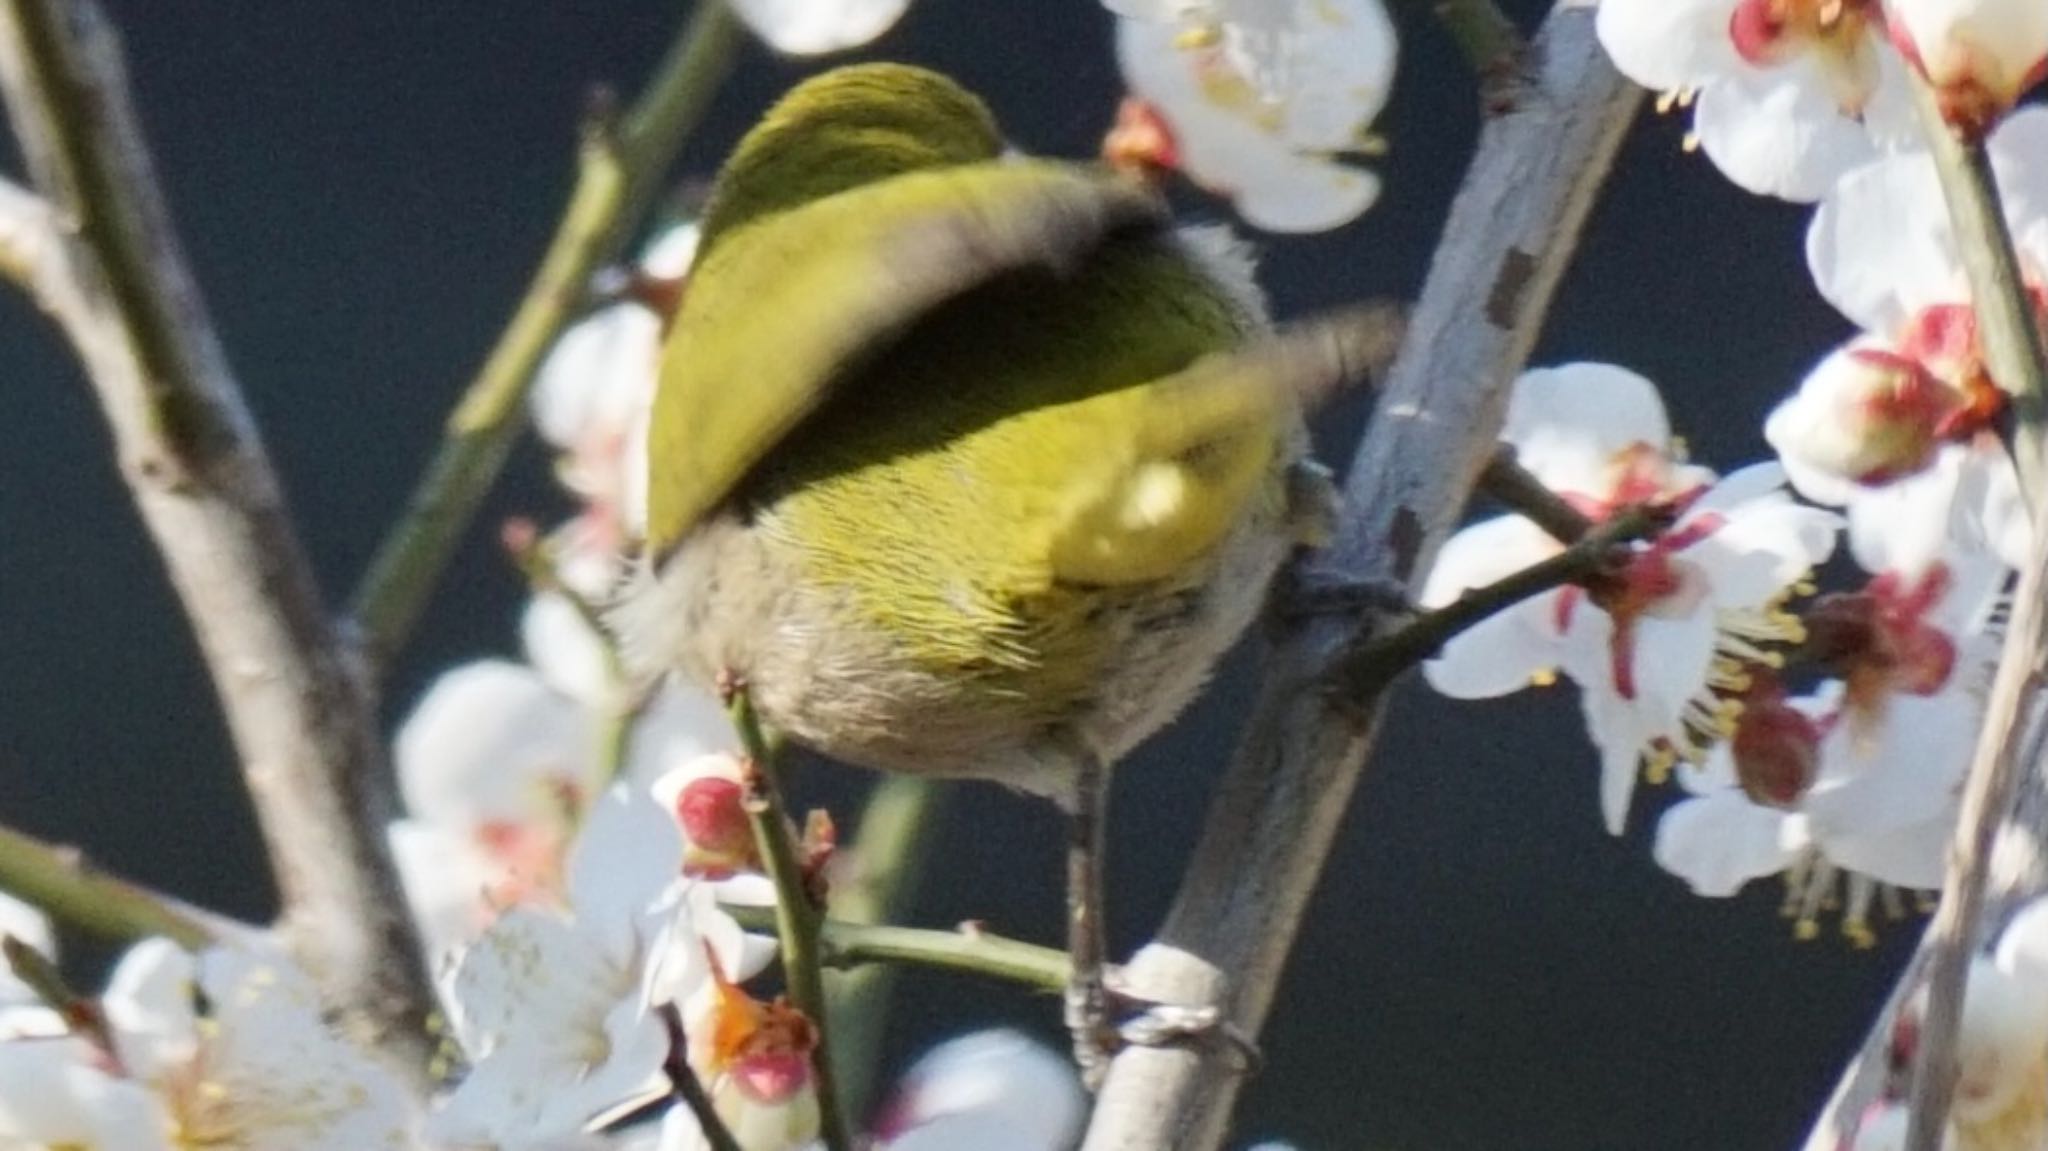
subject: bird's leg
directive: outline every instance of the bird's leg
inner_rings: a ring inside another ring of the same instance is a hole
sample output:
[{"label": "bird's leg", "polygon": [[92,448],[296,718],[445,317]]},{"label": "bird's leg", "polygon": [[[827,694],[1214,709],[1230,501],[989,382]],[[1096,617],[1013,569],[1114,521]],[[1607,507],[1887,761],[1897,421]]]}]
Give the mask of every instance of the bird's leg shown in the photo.
[{"label": "bird's leg", "polygon": [[1109,1016],[1109,998],[1105,984],[1106,937],[1103,917],[1104,897],[1102,876],[1108,793],[1108,771],[1102,756],[1085,747],[1078,753],[1073,806],[1069,815],[1069,837],[1067,857],[1070,975],[1065,1004],[1065,1021],[1072,1036],[1076,1060],[1085,1083],[1091,1091],[1099,1086],[1118,1038]]}]

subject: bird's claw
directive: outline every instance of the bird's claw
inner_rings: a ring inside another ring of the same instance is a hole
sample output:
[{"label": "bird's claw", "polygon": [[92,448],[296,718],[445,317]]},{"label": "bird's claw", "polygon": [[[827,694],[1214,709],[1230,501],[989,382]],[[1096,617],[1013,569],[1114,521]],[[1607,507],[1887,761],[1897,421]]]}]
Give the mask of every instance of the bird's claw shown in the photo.
[{"label": "bird's claw", "polygon": [[1274,617],[1283,624],[1299,624],[1318,617],[1355,615],[1366,612],[1395,616],[1410,616],[1415,610],[1406,587],[1398,581],[1371,579],[1344,579],[1297,571],[1275,590],[1272,606]]}]

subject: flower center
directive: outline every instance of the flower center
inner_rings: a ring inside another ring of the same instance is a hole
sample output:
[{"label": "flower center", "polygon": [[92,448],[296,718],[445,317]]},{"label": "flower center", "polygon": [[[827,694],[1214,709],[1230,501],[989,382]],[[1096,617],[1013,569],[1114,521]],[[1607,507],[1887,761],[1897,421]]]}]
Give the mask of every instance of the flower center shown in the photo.
[{"label": "flower center", "polygon": [[1926,619],[1953,586],[1947,566],[1937,563],[1915,580],[1891,571],[1874,577],[1862,592],[1829,594],[1816,601],[1807,619],[1809,652],[1845,681],[1845,706],[1854,723],[1865,725],[1882,713],[1893,693],[1932,696],[1947,684],[1956,663],[1956,645],[1952,636]]},{"label": "flower center", "polygon": [[1780,66],[1802,56],[1810,56],[1825,75],[1843,113],[1859,116],[1877,82],[1877,56],[1871,32],[1882,28],[1878,0],[1741,0],[1730,16],[1729,35],[1738,54],[1751,65],[1762,68]]}]

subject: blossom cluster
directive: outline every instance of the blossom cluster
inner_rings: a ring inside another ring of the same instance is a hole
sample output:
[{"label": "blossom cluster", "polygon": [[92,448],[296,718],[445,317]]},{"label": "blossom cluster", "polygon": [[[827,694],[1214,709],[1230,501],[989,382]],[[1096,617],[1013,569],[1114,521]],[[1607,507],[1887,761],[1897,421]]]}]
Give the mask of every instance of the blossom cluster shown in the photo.
[{"label": "blossom cluster", "polygon": [[[1952,133],[1987,154],[2033,322],[2048,336],[2048,110],[2021,101],[2048,73],[2048,5],[2014,0],[1602,0],[1596,32],[1621,71],[1693,111],[1691,138],[1730,179],[1752,192],[1815,204],[1805,252],[1816,289],[1860,330],[1819,360],[1762,424],[1775,458],[1719,474],[1690,459],[1651,381],[1616,365],[1577,363],[1529,372],[1515,382],[1501,438],[1530,473],[1593,524],[1654,511],[1654,528],[1566,586],[1520,602],[1450,640],[1424,670],[1431,684],[1452,697],[1485,698],[1567,678],[1575,685],[1600,765],[1599,806],[1610,833],[1626,830],[1642,779],[1676,787],[1655,818],[1654,859],[1701,896],[1730,896],[1755,879],[1782,875],[1799,935],[1817,935],[1822,910],[1839,906],[1844,933],[1867,945],[1873,906],[1940,887],[1999,649],[2007,593],[2033,547],[2028,508],[2014,459],[1999,434],[2019,381],[1996,371],[1926,132]],[[2048,1146],[2048,983],[2034,964],[2048,912],[2022,916],[1972,978],[1962,1036],[1964,1096],[1951,1118],[1958,1148]],[[1444,546],[1420,596],[1425,607],[1445,605],[1566,548],[1528,518],[1508,515],[1467,526]],[[1863,1151],[1903,1136],[1903,1113],[1889,1103],[1864,1126]]]}]

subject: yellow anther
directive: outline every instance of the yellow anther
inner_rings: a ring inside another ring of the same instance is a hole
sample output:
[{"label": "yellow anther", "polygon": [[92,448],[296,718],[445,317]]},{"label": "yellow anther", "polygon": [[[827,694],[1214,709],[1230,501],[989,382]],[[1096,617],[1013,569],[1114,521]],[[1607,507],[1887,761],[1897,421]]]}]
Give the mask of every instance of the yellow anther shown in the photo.
[{"label": "yellow anther", "polygon": [[1793,933],[1795,939],[1801,942],[1810,942],[1819,937],[1819,924],[1813,917],[1801,917],[1795,923]]},{"label": "yellow anther", "polygon": [[1553,668],[1540,668],[1531,673],[1529,683],[1535,687],[1547,687],[1554,686],[1558,680],[1558,671]]}]

